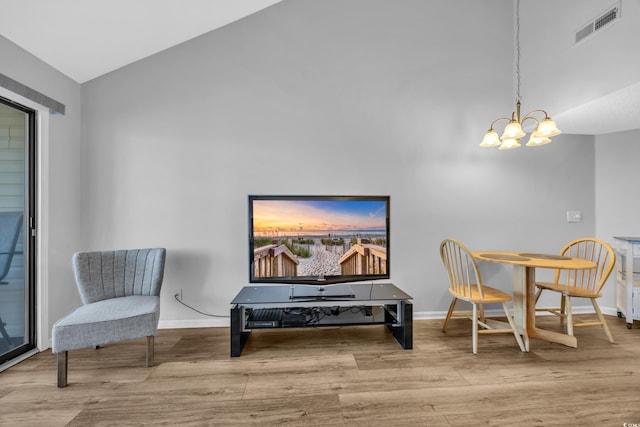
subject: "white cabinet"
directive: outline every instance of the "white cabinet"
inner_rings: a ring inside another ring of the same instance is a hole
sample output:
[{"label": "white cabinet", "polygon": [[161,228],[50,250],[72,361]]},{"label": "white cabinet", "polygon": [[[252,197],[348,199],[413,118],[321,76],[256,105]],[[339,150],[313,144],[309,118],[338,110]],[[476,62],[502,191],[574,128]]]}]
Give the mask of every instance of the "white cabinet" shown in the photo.
[{"label": "white cabinet", "polygon": [[634,320],[640,320],[640,237],[614,237],[615,241],[614,243],[617,254],[616,265],[616,295],[617,311],[618,317],[626,319],[628,329],[631,329]]}]

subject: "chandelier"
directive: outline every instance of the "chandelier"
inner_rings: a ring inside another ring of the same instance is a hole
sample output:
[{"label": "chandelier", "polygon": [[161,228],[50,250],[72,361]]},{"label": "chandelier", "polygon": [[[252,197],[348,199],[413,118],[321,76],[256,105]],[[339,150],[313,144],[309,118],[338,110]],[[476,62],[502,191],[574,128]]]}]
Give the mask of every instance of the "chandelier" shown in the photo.
[{"label": "chandelier", "polygon": [[[520,75],[520,44],[519,35],[520,31],[519,14],[519,6],[520,0],[515,0],[515,31],[516,35],[515,42],[515,70],[517,86],[516,95],[516,107],[510,118],[504,117],[494,120],[491,124],[490,128],[485,135],[480,146],[483,147],[499,147],[500,151],[521,147],[520,140],[527,135],[523,130],[523,126],[526,121],[535,122],[535,128],[526,144],[528,146],[540,146],[551,142],[551,137],[555,136],[561,133],[554,122],[549,116],[546,111],[538,109],[521,116]],[[501,137],[498,134],[494,129],[494,125],[498,122],[504,120],[508,122]]]}]

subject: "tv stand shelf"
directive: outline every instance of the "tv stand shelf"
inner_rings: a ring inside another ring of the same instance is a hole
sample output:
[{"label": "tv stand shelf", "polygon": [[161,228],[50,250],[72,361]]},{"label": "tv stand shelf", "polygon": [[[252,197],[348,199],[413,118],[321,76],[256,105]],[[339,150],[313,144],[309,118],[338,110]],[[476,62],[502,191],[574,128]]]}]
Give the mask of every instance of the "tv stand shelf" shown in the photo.
[{"label": "tv stand shelf", "polygon": [[[265,285],[244,287],[231,303],[231,356],[236,358],[240,355],[252,329],[271,328],[341,326],[384,324],[404,349],[412,349],[412,297],[392,284],[349,284],[349,293],[341,289],[336,292],[324,291],[316,293],[312,292],[310,287],[306,287],[303,292],[297,292],[299,286],[280,285],[274,286]],[[308,295],[302,299],[301,294]]]}]

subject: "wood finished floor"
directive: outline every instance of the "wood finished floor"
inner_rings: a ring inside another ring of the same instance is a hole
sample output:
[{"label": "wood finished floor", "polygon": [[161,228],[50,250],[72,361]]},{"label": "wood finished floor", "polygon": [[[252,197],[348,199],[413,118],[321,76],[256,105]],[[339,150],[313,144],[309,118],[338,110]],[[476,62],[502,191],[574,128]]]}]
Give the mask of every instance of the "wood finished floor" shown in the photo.
[{"label": "wood finished floor", "polygon": [[[470,321],[452,320],[446,335],[440,331],[441,320],[414,321],[414,350],[403,350],[383,326],[301,329],[254,330],[240,358],[229,358],[229,328],[210,328],[160,330],[156,338],[155,367],[144,368],[144,339],[69,353],[69,387],[60,390],[56,386],[55,358],[48,350],[0,373],[0,426],[179,425],[374,425],[475,426],[490,425],[513,426],[619,426],[640,422],[640,329],[627,330],[623,319],[607,317],[616,342],[610,345],[600,327],[578,328],[578,350],[533,339],[531,353],[521,353],[511,335],[482,335],[478,355],[471,354]],[[558,329],[557,317],[538,318],[538,325]]]}]

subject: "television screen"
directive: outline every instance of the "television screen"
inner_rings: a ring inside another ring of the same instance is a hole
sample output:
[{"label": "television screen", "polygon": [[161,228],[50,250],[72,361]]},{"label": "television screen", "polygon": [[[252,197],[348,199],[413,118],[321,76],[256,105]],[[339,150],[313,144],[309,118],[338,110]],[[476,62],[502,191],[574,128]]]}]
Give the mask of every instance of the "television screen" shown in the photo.
[{"label": "television screen", "polygon": [[251,195],[249,199],[249,245],[250,283],[329,284],[389,278],[389,248],[390,196],[261,196]]}]

